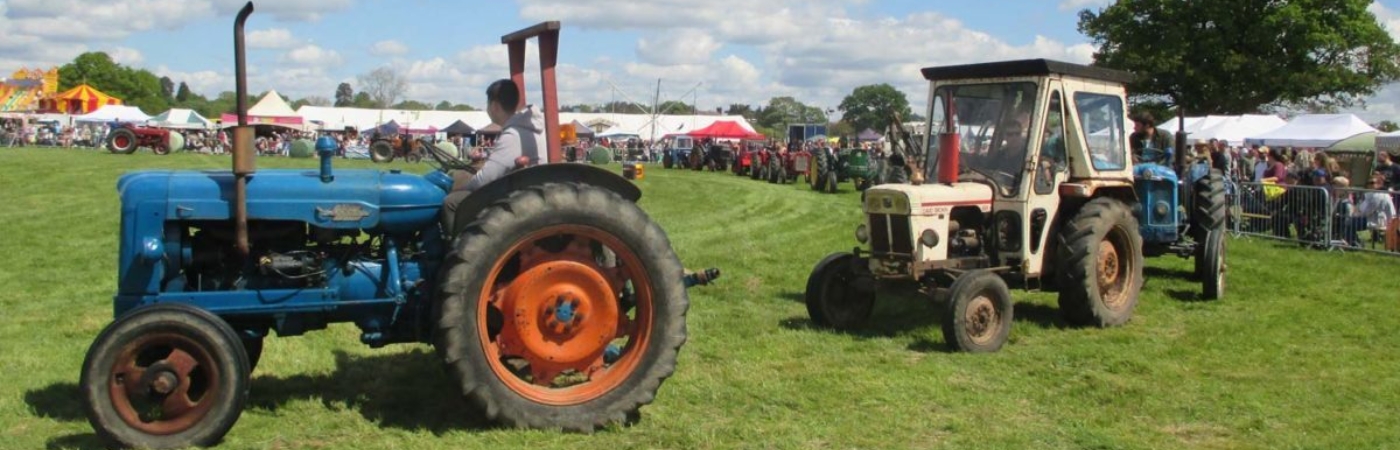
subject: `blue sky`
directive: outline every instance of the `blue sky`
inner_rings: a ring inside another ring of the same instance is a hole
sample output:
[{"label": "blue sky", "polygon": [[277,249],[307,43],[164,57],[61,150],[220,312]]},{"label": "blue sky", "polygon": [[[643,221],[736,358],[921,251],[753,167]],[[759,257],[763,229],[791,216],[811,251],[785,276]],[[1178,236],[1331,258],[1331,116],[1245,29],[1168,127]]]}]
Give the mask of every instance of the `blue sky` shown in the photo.
[{"label": "blue sky", "polygon": [[[485,83],[505,75],[505,53],[498,36],[545,19],[563,21],[560,98],[563,103],[599,103],[621,98],[648,99],[660,77],[664,99],[675,99],[699,85],[686,99],[708,109],[733,103],[761,104],[776,95],[792,95],[802,101],[831,108],[857,85],[884,82],[895,84],[918,105],[926,93],[916,70],[922,66],[1038,56],[1087,63],[1093,50],[1075,28],[1077,10],[1105,5],[1108,0],[896,1],[868,0],[653,0],[522,0],[488,1],[285,0],[263,2],[248,24],[252,91],[275,89],[295,98],[311,96],[331,97],[337,84],[384,65],[404,74],[411,85],[407,98],[424,101],[448,100],[480,105]],[[240,0],[0,0],[0,71],[63,63],[84,50],[107,50],[121,63],[139,66],[184,82],[205,96],[232,89],[231,22]],[[1386,89],[1364,112],[1373,116],[1400,114],[1400,89]],[[1386,0],[1371,9],[1394,30],[1400,30],[1400,0]]]}]

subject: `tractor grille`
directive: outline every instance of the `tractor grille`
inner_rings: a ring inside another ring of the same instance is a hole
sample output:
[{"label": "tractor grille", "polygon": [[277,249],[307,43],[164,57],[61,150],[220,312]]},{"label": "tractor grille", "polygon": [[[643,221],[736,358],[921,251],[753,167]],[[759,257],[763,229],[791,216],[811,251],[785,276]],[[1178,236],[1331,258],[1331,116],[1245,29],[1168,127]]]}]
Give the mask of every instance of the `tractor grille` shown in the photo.
[{"label": "tractor grille", "polygon": [[913,246],[910,219],[908,215],[888,214],[870,214],[869,218],[870,226],[870,239],[872,251],[876,253],[888,253],[913,254]]}]

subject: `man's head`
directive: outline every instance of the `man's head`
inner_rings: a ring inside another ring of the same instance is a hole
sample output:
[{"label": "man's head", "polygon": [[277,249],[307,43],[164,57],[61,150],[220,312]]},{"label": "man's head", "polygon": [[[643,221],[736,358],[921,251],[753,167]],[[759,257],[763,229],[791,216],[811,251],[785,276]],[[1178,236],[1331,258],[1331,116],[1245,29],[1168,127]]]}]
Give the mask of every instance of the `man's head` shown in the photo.
[{"label": "man's head", "polygon": [[520,101],[520,92],[515,83],[508,79],[501,79],[494,82],[486,88],[487,102],[487,112],[493,123],[497,125],[504,126],[506,122],[516,111]]},{"label": "man's head", "polygon": [[1149,130],[1155,130],[1155,119],[1149,112],[1143,111],[1135,114],[1131,117],[1134,123],[1134,132],[1152,132]]}]

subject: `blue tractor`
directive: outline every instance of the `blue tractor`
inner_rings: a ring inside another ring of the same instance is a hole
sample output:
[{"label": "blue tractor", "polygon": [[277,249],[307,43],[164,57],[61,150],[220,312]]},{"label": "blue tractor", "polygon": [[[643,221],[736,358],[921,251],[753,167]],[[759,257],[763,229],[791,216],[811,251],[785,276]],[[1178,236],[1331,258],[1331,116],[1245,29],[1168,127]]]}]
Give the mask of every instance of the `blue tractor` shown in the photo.
[{"label": "blue tractor", "polygon": [[1194,259],[1196,276],[1203,284],[1202,297],[1209,300],[1223,298],[1225,288],[1226,212],[1228,207],[1225,180],[1221,171],[1210,167],[1208,160],[1198,159],[1188,162],[1184,154],[1174,157],[1176,153],[1169,149],[1144,148],[1134,167],[1134,187],[1138,199],[1133,208],[1142,235],[1144,256],[1150,257],[1173,254]]},{"label": "blue tractor", "polygon": [[[422,175],[376,170],[331,170],[334,141],[319,140],[320,170],[254,170],[251,127],[246,124],[243,24],[254,8],[249,2],[237,16],[234,33],[240,122],[234,130],[233,171],[147,171],[125,174],[117,184],[122,206],[118,284],[114,302],[114,319],[91,344],[81,370],[81,394],[86,414],[100,438],[113,447],[177,448],[215,444],[233,427],[248,397],[249,381],[268,335],[295,336],[335,323],[354,322],[364,344],[430,343],[474,411],[463,412],[511,426],[585,431],[634,420],[674,369],[679,350],[686,339],[687,287],[718,275],[713,271],[686,275],[663,230],[636,205],[641,191],[618,175],[582,164],[547,164],[521,169],[472,193],[457,206],[452,230],[440,225],[443,202],[454,181],[445,169],[466,166],[443,151],[429,153],[441,170]],[[547,136],[557,136],[558,122],[553,73],[560,24],[550,21],[506,36],[516,82],[521,84],[525,41],[539,36]],[[550,139],[549,162],[561,161],[558,142]]]}]

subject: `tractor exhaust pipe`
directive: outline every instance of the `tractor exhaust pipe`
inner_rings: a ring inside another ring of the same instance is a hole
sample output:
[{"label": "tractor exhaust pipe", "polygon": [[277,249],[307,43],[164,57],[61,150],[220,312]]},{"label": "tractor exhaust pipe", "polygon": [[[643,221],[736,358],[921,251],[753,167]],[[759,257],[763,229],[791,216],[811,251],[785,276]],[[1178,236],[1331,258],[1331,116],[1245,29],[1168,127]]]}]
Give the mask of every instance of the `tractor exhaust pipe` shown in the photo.
[{"label": "tractor exhaust pipe", "polygon": [[246,58],[244,31],[245,22],[254,10],[253,2],[249,1],[238,13],[234,25],[234,41],[236,84],[237,126],[233,127],[232,142],[233,164],[232,171],[235,177],[234,212],[236,242],[237,252],[245,258],[250,254],[247,218],[247,180],[255,171],[254,153],[252,147],[254,136],[254,128],[248,125]]}]

